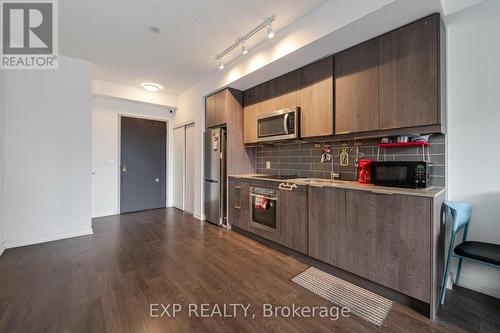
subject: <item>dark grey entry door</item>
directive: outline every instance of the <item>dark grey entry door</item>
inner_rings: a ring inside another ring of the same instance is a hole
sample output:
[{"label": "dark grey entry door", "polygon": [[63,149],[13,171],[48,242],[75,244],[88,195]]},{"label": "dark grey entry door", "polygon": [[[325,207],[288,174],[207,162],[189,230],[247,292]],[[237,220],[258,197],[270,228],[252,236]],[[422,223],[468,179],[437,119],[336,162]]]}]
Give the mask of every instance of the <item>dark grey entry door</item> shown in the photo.
[{"label": "dark grey entry door", "polygon": [[121,162],[120,171],[121,177],[120,198],[120,213],[124,213],[166,207],[166,122],[152,120],[127,117],[121,117]]}]

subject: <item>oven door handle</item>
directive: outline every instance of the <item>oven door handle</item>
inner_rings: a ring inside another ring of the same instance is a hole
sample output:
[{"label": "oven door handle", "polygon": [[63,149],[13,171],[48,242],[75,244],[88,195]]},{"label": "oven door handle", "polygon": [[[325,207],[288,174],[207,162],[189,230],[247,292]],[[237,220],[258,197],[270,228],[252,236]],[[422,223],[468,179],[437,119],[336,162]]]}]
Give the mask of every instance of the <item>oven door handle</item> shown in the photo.
[{"label": "oven door handle", "polygon": [[250,196],[257,197],[262,197],[266,199],[271,200],[277,201],[278,199],[278,197],[271,197],[259,194],[250,193]]}]

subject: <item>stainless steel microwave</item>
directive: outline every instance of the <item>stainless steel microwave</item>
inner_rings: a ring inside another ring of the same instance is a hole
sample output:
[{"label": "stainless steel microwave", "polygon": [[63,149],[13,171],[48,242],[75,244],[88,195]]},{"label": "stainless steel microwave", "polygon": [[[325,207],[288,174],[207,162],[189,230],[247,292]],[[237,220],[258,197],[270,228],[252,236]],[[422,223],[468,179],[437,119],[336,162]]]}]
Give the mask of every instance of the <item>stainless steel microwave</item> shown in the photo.
[{"label": "stainless steel microwave", "polygon": [[386,162],[373,162],[371,165],[371,182],[376,185],[413,188],[425,188],[430,186],[430,164],[427,162],[405,161],[388,161]]},{"label": "stainless steel microwave", "polygon": [[299,107],[290,108],[276,111],[258,116],[257,121],[257,141],[261,142],[264,141],[274,141],[291,139],[295,139],[299,138]]}]

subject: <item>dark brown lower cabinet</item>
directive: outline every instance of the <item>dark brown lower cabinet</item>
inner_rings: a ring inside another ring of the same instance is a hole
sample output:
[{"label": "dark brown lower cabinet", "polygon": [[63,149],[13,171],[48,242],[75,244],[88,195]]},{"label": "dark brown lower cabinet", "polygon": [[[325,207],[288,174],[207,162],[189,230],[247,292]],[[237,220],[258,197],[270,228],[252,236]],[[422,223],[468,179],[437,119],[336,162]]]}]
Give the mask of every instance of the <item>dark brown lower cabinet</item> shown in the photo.
[{"label": "dark brown lower cabinet", "polygon": [[308,252],[308,187],[299,185],[291,191],[285,190],[280,190],[279,201],[281,231],[280,234],[279,243],[295,250],[299,252],[307,254]]},{"label": "dark brown lower cabinet", "polygon": [[411,196],[381,194],[363,191],[348,190],[346,194],[347,229],[347,270],[355,274],[423,301],[430,302],[430,260],[431,256],[430,235],[431,217],[432,211],[430,198]]},{"label": "dark brown lower cabinet", "polygon": [[[240,180],[236,182],[230,176],[229,215],[230,223],[252,233],[364,278],[428,304],[430,318],[434,319],[438,304],[439,289],[443,269],[444,257],[444,231],[440,218],[444,192],[433,198],[409,195],[381,193],[376,190],[356,190],[328,187],[320,187],[299,185],[291,191],[278,190],[279,183],[254,180]],[[277,189],[279,194],[278,208],[279,232],[270,232],[251,224],[251,213],[249,188],[253,186]]]},{"label": "dark brown lower cabinet", "polygon": [[308,254],[312,257],[343,269],[346,269],[346,190],[342,189],[309,187],[309,208],[308,212],[309,226],[308,239],[309,237],[309,250]]},{"label": "dark brown lower cabinet", "polygon": [[[309,253],[308,252],[308,186],[298,186],[291,191],[277,189],[280,183],[256,181],[244,182],[243,180],[235,186],[231,186],[233,178],[230,177],[229,184],[230,184],[229,193],[230,202],[229,209],[229,220],[231,224],[247,231],[305,254]],[[252,186],[270,188],[278,190],[278,216],[279,232],[271,232],[263,229],[251,224],[251,213],[249,187]]]},{"label": "dark brown lower cabinet", "polygon": [[233,178],[229,178],[229,196],[228,215],[228,219],[230,224],[241,228],[248,231],[249,212],[248,205],[248,183],[244,181],[237,180]]}]

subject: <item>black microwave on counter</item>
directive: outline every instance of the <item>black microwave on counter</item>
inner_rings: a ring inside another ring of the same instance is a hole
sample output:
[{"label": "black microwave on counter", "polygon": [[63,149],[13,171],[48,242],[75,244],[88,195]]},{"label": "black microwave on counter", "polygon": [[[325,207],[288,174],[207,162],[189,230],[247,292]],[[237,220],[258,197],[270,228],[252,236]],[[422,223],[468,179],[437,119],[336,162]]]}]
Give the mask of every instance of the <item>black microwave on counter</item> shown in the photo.
[{"label": "black microwave on counter", "polygon": [[406,161],[384,161],[378,162],[379,161],[371,163],[371,182],[375,185],[399,187],[412,188],[425,188],[430,186],[430,165],[428,162]]}]

